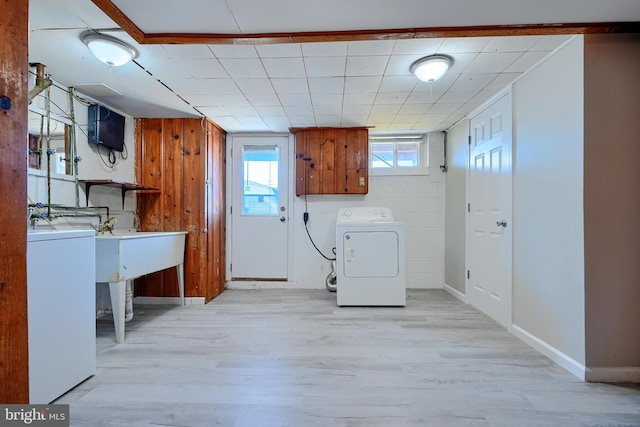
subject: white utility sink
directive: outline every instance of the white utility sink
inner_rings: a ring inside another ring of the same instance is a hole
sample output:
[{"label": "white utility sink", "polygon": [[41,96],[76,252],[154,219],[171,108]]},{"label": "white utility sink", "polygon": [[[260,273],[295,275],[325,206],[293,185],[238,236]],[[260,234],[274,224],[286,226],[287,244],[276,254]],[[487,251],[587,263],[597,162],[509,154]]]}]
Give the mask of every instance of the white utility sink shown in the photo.
[{"label": "white utility sink", "polygon": [[124,342],[126,281],[151,273],[173,267],[177,267],[179,291],[182,305],[184,305],[184,274],[183,269],[186,232],[132,232],[122,233],[115,229],[113,234],[98,234],[95,239],[96,243],[96,282],[109,282],[110,293],[116,336],[116,342]]}]

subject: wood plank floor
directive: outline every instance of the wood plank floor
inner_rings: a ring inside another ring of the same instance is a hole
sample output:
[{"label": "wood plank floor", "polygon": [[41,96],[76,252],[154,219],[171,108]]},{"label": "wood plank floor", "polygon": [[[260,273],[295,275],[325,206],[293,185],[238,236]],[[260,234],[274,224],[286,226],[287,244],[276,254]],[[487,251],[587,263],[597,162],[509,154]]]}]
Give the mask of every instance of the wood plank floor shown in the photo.
[{"label": "wood plank floor", "polygon": [[439,290],[409,290],[406,308],[361,307],[341,308],[335,305],[335,294],[322,290],[269,290],[228,290],[205,306],[136,306],[134,319],[126,325],[126,342],[116,345],[110,317],[98,320],[98,373],[55,402],[70,404],[71,426],[375,426],[640,426],[640,386],[584,383],[517,339],[481,313]]}]

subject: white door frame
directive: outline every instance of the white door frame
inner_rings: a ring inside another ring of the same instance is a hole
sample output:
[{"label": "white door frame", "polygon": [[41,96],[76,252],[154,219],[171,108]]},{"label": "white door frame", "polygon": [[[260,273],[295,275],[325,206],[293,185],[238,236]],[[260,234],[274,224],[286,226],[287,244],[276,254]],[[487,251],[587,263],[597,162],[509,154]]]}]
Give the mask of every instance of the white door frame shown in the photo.
[{"label": "white door frame", "polygon": [[[289,212],[289,219],[287,223],[288,246],[287,257],[288,281],[292,281],[293,266],[292,265],[293,256],[292,252],[293,244],[293,215],[294,199],[293,194],[294,182],[294,162],[292,161],[295,143],[293,134],[287,133],[228,133],[226,139],[226,181],[225,185],[226,197],[226,232],[225,247],[226,255],[225,275],[227,284],[232,281],[231,266],[233,262],[232,253],[233,224],[231,211],[233,203],[233,190],[235,174],[233,164],[232,150],[233,146],[233,138],[238,137],[245,138],[249,137],[259,139],[266,137],[288,137],[289,153],[286,163],[289,186],[287,193],[287,201]],[[256,282],[234,282],[237,283],[244,283],[250,286],[256,285]]]},{"label": "white door frame", "polygon": [[[514,154],[515,142],[514,138],[515,132],[515,115],[513,112],[513,96],[512,85],[510,85],[499,92],[473,111],[468,114],[467,132],[468,140],[466,158],[466,182],[465,195],[467,214],[465,217],[465,263],[467,271],[465,273],[465,293],[464,300],[467,304],[471,304],[470,294],[472,285],[468,273],[470,269],[470,252],[471,230],[469,210],[471,195],[470,189],[471,175],[471,158],[471,120],[492,104],[504,96],[508,97],[511,110],[511,137],[510,146],[511,178],[512,182],[510,187],[512,191],[508,195],[511,215],[510,222],[513,226],[513,189]],[[513,324],[513,227],[511,229],[511,275],[510,279],[511,293],[511,299],[509,302],[509,324],[504,326],[510,331]]]}]

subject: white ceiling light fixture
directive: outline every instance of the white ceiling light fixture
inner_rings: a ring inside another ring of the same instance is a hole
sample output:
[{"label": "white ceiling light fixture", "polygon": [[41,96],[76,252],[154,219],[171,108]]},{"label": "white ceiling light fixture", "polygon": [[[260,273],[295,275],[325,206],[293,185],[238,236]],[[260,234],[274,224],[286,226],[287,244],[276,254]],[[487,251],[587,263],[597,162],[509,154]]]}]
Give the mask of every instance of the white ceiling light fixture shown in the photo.
[{"label": "white ceiling light fixture", "polygon": [[80,37],[82,42],[88,47],[95,57],[104,63],[110,66],[120,66],[138,57],[138,52],[134,47],[123,41],[115,37],[93,31],[85,31]]},{"label": "white ceiling light fixture", "polygon": [[410,67],[410,71],[419,79],[426,82],[432,83],[442,77],[454,63],[454,60],[451,56],[442,54],[434,54],[422,58],[414,62]]}]

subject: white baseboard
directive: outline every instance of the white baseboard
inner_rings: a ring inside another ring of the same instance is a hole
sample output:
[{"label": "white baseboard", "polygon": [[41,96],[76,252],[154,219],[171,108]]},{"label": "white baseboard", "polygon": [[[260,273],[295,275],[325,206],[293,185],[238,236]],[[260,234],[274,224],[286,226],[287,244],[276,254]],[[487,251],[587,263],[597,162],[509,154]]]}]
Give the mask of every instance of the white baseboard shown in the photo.
[{"label": "white baseboard", "polygon": [[586,376],[585,380],[589,382],[623,383],[631,382],[636,383],[640,383],[640,367],[588,367],[586,371]]},{"label": "white baseboard", "polygon": [[[153,297],[142,296],[133,298],[134,304],[161,305],[180,305],[180,297]],[[186,297],[185,300],[185,305],[205,305],[205,297]]]},{"label": "white baseboard", "polygon": [[444,290],[445,290],[453,296],[460,300],[461,301],[466,304],[468,304],[468,300],[467,296],[463,293],[452,287],[446,284],[444,284]]},{"label": "white baseboard", "polygon": [[586,369],[584,365],[576,361],[562,352],[516,325],[512,325],[511,332],[513,335],[529,345],[580,379],[585,380],[585,375]]}]

